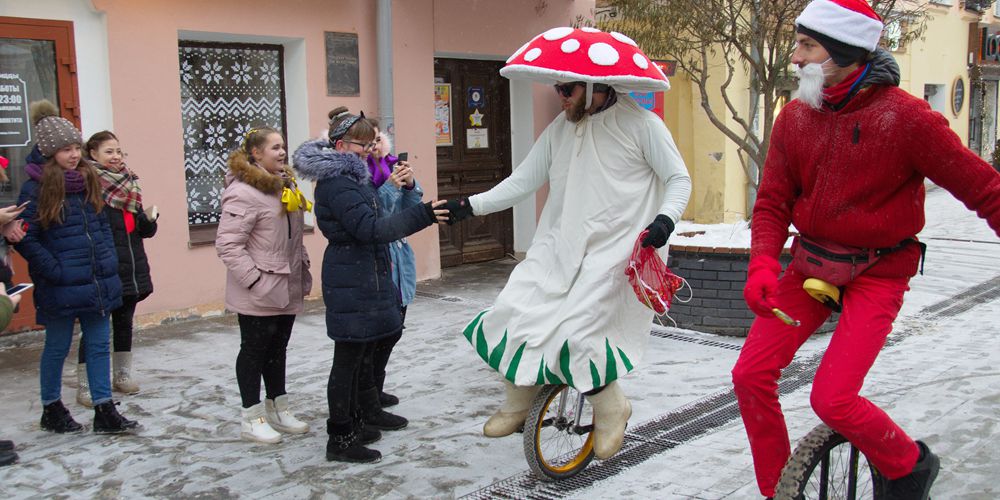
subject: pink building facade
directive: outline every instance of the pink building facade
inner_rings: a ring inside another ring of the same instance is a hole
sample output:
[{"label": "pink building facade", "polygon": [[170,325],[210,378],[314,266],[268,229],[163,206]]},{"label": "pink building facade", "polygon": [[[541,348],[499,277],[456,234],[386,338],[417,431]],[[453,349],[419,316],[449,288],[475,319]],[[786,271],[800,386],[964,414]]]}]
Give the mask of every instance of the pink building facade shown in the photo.
[{"label": "pink building facade", "polygon": [[[224,169],[224,154],[255,121],[270,121],[284,129],[290,149],[325,130],[328,110],[343,105],[371,116],[380,116],[378,30],[380,9],[391,8],[392,113],[397,151],[407,151],[428,199],[471,194],[500,180],[524,157],[533,140],[559,110],[553,91],[540,85],[501,81],[493,74],[509,55],[536,34],[592,15],[593,0],[391,0],[292,0],[285,2],[162,0],[35,0],[29,2],[0,0],[0,26],[40,20],[71,21],[72,46],[55,57],[74,81],[76,96],[62,90],[58,96],[65,114],[76,118],[85,136],[104,129],[115,131],[128,155],[128,164],[140,176],[145,202],[160,207],[160,233],[146,243],[156,292],[138,307],[139,321],[144,324],[221,312],[226,273],[212,246],[218,187],[213,177]],[[410,238],[416,254],[419,280],[440,277],[443,267],[524,251],[530,241],[539,204],[529,199],[501,218],[459,233],[441,235],[436,226]],[[317,272],[326,241],[318,230],[304,237]],[[471,115],[486,115],[477,126]]]}]

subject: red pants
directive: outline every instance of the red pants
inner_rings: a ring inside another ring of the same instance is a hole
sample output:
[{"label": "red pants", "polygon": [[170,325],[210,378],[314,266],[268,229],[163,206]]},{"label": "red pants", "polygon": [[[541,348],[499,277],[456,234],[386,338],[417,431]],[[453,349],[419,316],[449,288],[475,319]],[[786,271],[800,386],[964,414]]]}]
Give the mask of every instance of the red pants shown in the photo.
[{"label": "red pants", "polygon": [[[871,463],[888,478],[895,479],[909,474],[916,463],[919,453],[917,446],[884,412],[859,394],[865,378],[886,340],[908,287],[909,278],[881,278],[862,275],[846,286],[842,298],[843,312],[813,381],[810,403],[817,416],[826,424],[843,435],[863,452]],[[773,496],[782,469],[791,453],[788,432],[778,399],[778,380],[782,369],[789,365],[800,346],[832,314],[828,308],[808,295],[802,288],[803,276],[789,269],[780,280],[774,299],[775,304],[792,317],[801,321],[801,327],[788,326],[776,318],[756,318],[732,373],[735,392],[750,444],[759,488],[763,496]]]}]

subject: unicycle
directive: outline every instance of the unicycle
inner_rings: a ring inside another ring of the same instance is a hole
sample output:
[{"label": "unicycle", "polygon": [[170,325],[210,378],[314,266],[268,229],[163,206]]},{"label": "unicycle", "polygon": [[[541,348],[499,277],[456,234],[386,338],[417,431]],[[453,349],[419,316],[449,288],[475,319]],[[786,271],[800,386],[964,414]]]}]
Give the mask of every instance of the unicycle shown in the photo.
[{"label": "unicycle", "polygon": [[880,475],[861,452],[841,435],[826,425],[821,423],[800,440],[782,471],[774,496],[775,500],[845,499],[849,500],[874,499]]},{"label": "unicycle", "polygon": [[523,428],[523,447],[527,461],[534,475],[544,481],[553,481],[572,477],[584,469],[593,460],[593,411],[583,394],[565,385],[545,385],[534,398]]}]

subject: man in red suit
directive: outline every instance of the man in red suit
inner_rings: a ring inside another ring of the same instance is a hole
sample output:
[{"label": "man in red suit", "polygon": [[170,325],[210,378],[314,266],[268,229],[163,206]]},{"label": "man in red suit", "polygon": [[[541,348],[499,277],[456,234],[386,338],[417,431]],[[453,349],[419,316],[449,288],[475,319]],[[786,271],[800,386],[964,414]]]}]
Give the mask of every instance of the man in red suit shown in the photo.
[{"label": "man in red suit", "polygon": [[[800,265],[789,266],[782,277],[778,259],[793,223],[801,235],[792,253],[804,252],[803,241],[871,257],[875,263],[855,274],[840,288],[842,314],[813,382],[811,404],[817,416],[859,448],[884,477],[878,486],[887,498],[926,499],[940,462],[924,443],[912,440],[887,414],[858,393],[889,333],[923,253],[915,235],[924,227],[925,177],[947,190],[989,222],[990,227],[1000,234],[1000,175],[963,145],[944,117],[930,109],[928,104],[898,88],[900,70],[891,56],[878,46],[884,24],[864,0],[813,0],[796,20],[797,44],[791,61],[799,69],[800,93],[777,117],[752,219],[752,249],[744,296],[756,319],[732,373],[735,391],[751,446],[758,485],[763,496],[772,496],[790,449],[788,433],[778,400],[777,380],[800,346],[832,314],[829,307],[809,296],[802,285],[809,276]],[[800,327],[789,326],[774,316],[775,307],[802,322]],[[810,254],[814,263],[823,258]]]}]

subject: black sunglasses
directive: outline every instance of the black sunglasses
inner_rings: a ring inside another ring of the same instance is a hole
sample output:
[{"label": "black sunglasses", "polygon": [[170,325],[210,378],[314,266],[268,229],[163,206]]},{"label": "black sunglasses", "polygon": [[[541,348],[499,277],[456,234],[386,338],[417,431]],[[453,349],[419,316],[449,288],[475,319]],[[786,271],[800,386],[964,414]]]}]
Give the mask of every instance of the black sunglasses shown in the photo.
[{"label": "black sunglasses", "polygon": [[586,84],[583,82],[568,82],[570,83],[555,84],[554,87],[557,93],[561,96],[565,98],[570,98],[574,90],[577,86],[582,86]]}]

